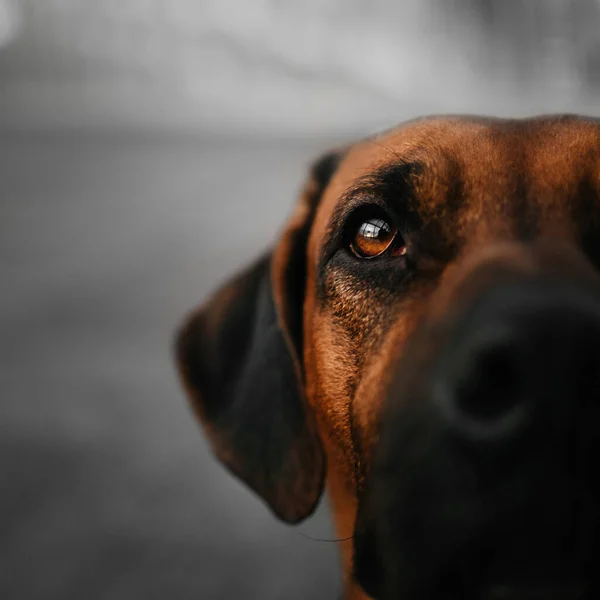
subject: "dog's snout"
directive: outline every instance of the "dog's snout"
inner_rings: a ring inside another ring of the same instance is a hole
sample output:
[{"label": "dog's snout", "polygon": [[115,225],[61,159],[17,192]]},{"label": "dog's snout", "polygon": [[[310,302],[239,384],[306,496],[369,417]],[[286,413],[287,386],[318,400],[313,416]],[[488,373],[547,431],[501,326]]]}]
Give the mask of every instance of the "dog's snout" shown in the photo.
[{"label": "dog's snout", "polygon": [[461,436],[471,440],[493,441],[509,439],[543,418],[563,424],[576,409],[592,401],[600,386],[600,300],[594,290],[569,285],[529,283],[504,287],[488,292],[461,321],[440,359],[438,371],[434,379],[433,399],[450,427]]},{"label": "dog's snout", "polygon": [[[357,529],[355,573],[363,585],[385,597],[554,598],[548,590],[559,590],[565,599],[579,582],[596,584],[591,557],[596,555],[600,525],[598,471],[598,427],[600,423],[600,293],[593,280],[514,278],[473,293],[461,306],[458,297],[447,318],[423,328],[413,339],[412,352],[404,356],[389,398],[387,421],[382,430]],[[373,581],[386,581],[385,589],[379,590]],[[596,596],[582,592],[582,599]]]}]

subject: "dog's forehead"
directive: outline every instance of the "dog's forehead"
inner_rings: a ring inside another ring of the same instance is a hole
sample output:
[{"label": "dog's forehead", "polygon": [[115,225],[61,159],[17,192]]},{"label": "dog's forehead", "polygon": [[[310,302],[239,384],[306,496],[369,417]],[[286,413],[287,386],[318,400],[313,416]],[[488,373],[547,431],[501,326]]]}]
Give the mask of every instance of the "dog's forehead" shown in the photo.
[{"label": "dog's forehead", "polygon": [[[534,209],[538,219],[546,212],[568,222],[571,216],[571,201],[583,193],[598,199],[600,187],[600,120],[570,115],[562,115],[527,119],[501,119],[478,117],[432,117],[409,122],[382,134],[362,140],[351,147],[345,155],[324,194],[315,221],[312,239],[314,244],[323,239],[331,216],[350,189],[361,179],[388,167],[405,163],[419,165],[419,182],[423,193],[417,194],[418,208],[423,216],[443,213],[446,221],[456,227],[479,221],[485,213],[498,225],[503,214],[512,212],[512,219],[524,222],[530,217],[523,213]],[[448,191],[453,185],[460,188],[460,215],[448,219]],[[587,205],[588,218],[593,208]]]}]

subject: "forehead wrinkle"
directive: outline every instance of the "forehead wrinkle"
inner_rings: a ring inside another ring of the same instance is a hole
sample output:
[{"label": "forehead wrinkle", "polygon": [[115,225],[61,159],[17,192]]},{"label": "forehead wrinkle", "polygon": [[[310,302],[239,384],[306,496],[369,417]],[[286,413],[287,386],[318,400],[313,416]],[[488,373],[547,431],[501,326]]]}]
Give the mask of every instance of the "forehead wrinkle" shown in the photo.
[{"label": "forehead wrinkle", "polygon": [[529,162],[530,168],[537,176],[534,181],[535,187],[532,193],[532,200],[543,201],[543,215],[546,222],[572,214],[575,219],[583,201],[585,206],[580,212],[586,215],[586,220],[595,220],[598,216],[600,191],[600,127],[572,131],[560,129],[538,132],[537,142],[530,151]]}]

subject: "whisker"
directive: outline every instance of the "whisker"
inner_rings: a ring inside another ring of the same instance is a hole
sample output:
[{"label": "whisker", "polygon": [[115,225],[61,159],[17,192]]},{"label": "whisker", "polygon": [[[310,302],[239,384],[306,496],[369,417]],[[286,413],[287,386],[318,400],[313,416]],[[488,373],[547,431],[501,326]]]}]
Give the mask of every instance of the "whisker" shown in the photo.
[{"label": "whisker", "polygon": [[339,543],[352,540],[352,536],[345,538],[333,539],[319,538],[313,537],[302,532],[297,531],[296,533],[305,538],[312,541],[326,543]]},{"label": "whisker", "polygon": [[402,160],[402,157],[392,148],[388,146],[378,142],[372,139],[367,139],[366,142],[374,145],[390,153],[397,158],[401,160]]}]

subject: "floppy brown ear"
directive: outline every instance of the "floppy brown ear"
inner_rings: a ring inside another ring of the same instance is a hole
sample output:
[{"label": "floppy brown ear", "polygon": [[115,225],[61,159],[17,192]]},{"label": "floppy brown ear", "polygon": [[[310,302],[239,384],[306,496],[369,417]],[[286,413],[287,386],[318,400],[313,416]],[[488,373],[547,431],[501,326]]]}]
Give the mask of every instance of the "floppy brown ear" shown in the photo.
[{"label": "floppy brown ear", "polygon": [[223,287],[184,323],[176,338],[176,359],[186,390],[217,456],[228,468],[261,496],[280,519],[292,523],[301,521],[312,513],[321,495],[324,481],[325,461],[314,418],[305,399],[302,366],[302,312],[305,290],[307,238],[319,199],[338,163],[341,154],[334,152],[323,157],[314,165],[297,208],[273,253],[264,257]]}]

